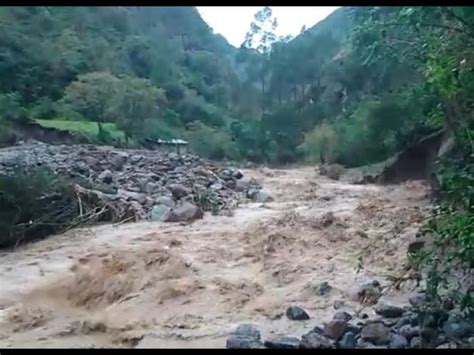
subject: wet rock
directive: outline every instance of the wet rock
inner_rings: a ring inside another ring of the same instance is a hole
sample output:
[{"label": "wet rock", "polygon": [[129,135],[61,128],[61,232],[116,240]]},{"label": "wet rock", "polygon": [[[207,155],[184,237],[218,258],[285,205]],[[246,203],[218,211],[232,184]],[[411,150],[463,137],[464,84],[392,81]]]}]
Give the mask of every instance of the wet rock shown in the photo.
[{"label": "wet rock", "polygon": [[347,322],[351,320],[352,318],[352,316],[348,313],[344,311],[338,311],[340,312],[336,312],[333,317],[333,320],[341,320]]},{"label": "wet rock", "polygon": [[421,338],[419,337],[415,337],[411,339],[410,344],[410,348],[421,348],[421,343],[422,345]]},{"label": "wet rock", "polygon": [[142,155],[133,155],[130,157],[130,161],[132,164],[136,164],[145,159],[146,158]]},{"label": "wet rock", "polygon": [[256,328],[249,324],[242,324],[237,327],[236,331],[227,338],[226,343],[226,348],[235,349],[246,349],[263,348],[263,344],[260,340],[260,332]]},{"label": "wet rock", "polygon": [[416,314],[406,313],[405,313],[403,317],[398,321],[395,327],[399,329],[405,325],[409,325],[414,326],[418,325],[418,317]]},{"label": "wet rock", "polygon": [[259,331],[253,326],[249,324],[241,324],[243,325],[239,325],[234,333],[234,334],[239,336],[246,337],[256,340],[260,340],[261,336],[260,331]]},{"label": "wet rock", "polygon": [[332,288],[329,284],[329,283],[325,281],[314,287],[313,290],[314,293],[319,296],[323,296],[331,292]]},{"label": "wet rock", "polygon": [[403,349],[408,347],[410,345],[409,344],[406,338],[402,336],[397,334],[393,334],[390,339],[389,348],[392,349]]},{"label": "wet rock", "polygon": [[93,170],[98,170],[100,165],[100,160],[90,156],[86,156],[85,158],[84,156],[84,162]]},{"label": "wet rock", "polygon": [[473,333],[474,325],[471,324],[458,314],[452,313],[442,328],[446,335],[450,338],[454,340],[458,340],[460,339],[469,337]]},{"label": "wet rock", "polygon": [[323,330],[323,335],[331,339],[338,340],[340,339],[346,330],[347,322],[344,320],[332,320],[332,321],[324,325]]},{"label": "wet rock", "polygon": [[253,201],[261,203],[269,202],[273,201],[273,199],[269,193],[265,191],[260,190],[255,194],[253,194],[252,199]]},{"label": "wet rock", "polygon": [[329,339],[328,339],[322,335],[315,332],[310,332],[304,335],[303,334],[301,341],[300,348],[307,349],[330,349],[335,348],[335,346],[334,342]]},{"label": "wet rock", "polygon": [[248,190],[250,187],[251,186],[248,181],[241,180],[237,180],[235,186],[235,190],[239,192],[243,192]]},{"label": "wet rock", "polygon": [[310,319],[309,315],[301,308],[297,306],[290,306],[286,311],[286,315],[288,319],[293,320],[306,320]]},{"label": "wet rock", "polygon": [[375,279],[368,277],[364,277],[357,281],[358,284],[351,288],[348,294],[349,298],[353,301],[362,303],[367,304],[376,304],[381,295],[381,290],[380,283]]},{"label": "wet rock", "polygon": [[110,162],[116,170],[121,171],[129,156],[127,153],[123,152],[113,152],[110,157]]},{"label": "wet rock", "polygon": [[213,184],[209,187],[213,190],[218,191],[223,189],[224,188],[222,184],[218,183],[215,183]]},{"label": "wet rock", "polygon": [[172,209],[167,221],[172,222],[190,221],[202,218],[204,214],[203,214],[202,210],[193,204],[189,202],[183,202]]},{"label": "wet rock", "polygon": [[397,318],[402,316],[404,312],[404,309],[400,307],[381,303],[379,303],[374,309],[375,313],[381,316],[388,318]]},{"label": "wet rock", "polygon": [[226,348],[231,349],[254,349],[263,348],[263,344],[260,341],[252,339],[253,338],[244,337],[236,335],[232,335],[227,338],[226,343]]},{"label": "wet rock", "polygon": [[415,293],[411,295],[410,295],[408,299],[411,306],[415,308],[419,308],[422,307],[425,302],[425,299],[426,297],[424,293]]},{"label": "wet rock", "polygon": [[282,338],[277,338],[272,340],[268,340],[264,342],[264,346],[267,348],[272,349],[298,349],[300,346],[300,341],[298,338],[294,337],[280,337]]},{"label": "wet rock", "polygon": [[406,324],[399,328],[399,334],[404,337],[410,341],[412,338],[420,335],[420,328],[417,326],[413,326],[409,324]]},{"label": "wet rock", "polygon": [[375,345],[383,345],[387,344],[390,338],[390,329],[380,322],[373,322],[375,323],[370,323],[364,326],[361,331],[361,338],[365,341],[367,341]]},{"label": "wet rock", "polygon": [[174,202],[173,198],[172,198],[168,196],[160,196],[155,200],[156,204],[163,205],[167,206],[171,208],[175,206],[175,202]]},{"label": "wet rock", "polygon": [[426,241],[424,240],[417,240],[409,244],[407,250],[408,254],[416,254],[421,251],[424,247],[426,243]]},{"label": "wet rock", "polygon": [[187,188],[180,184],[171,184],[168,188],[171,192],[174,198],[179,199],[180,199],[190,194],[190,192]]},{"label": "wet rock", "polygon": [[169,217],[171,210],[171,208],[165,205],[159,204],[152,207],[150,218],[153,221],[158,222],[162,222],[166,221]]},{"label": "wet rock", "polygon": [[242,179],[243,175],[239,170],[235,170],[234,172],[233,170],[232,177],[236,179],[238,179],[236,180]]},{"label": "wet rock", "polygon": [[331,179],[335,180],[339,180],[340,177],[344,171],[344,167],[340,165],[336,164],[332,164],[327,167],[327,173],[326,175]]},{"label": "wet rock", "polygon": [[344,300],[335,300],[333,304],[333,308],[337,310],[338,309],[339,309],[344,306],[345,303]]},{"label": "wet rock", "polygon": [[113,181],[113,174],[109,169],[105,170],[101,173],[100,173],[98,177],[100,181],[106,184],[111,184]]},{"label": "wet rock", "polygon": [[457,345],[454,343],[449,342],[445,342],[445,343],[439,345],[434,348],[436,349],[457,349]]},{"label": "wet rock", "polygon": [[342,337],[339,342],[338,345],[339,348],[344,349],[352,349],[356,347],[356,345],[355,334],[351,332],[346,332]]}]

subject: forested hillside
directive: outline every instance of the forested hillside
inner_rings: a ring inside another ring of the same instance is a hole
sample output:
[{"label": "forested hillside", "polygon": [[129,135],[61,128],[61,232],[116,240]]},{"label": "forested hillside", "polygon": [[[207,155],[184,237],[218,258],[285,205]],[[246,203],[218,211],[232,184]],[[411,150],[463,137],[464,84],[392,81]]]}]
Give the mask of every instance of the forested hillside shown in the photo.
[{"label": "forested hillside", "polygon": [[[231,121],[248,114],[252,116],[252,91],[242,87],[231,65],[234,49],[222,37],[213,34],[194,8],[86,7],[5,7],[0,10],[0,36],[1,116],[4,121],[32,118],[33,119],[63,121],[89,121],[114,123],[137,143],[146,138],[180,138],[187,134],[199,149],[199,137],[206,135],[214,150],[202,153],[219,158],[224,157],[220,149],[225,149],[225,155],[232,156],[223,143],[229,140],[226,133]],[[108,130],[101,129],[99,139],[108,141]]]},{"label": "forested hillside", "polygon": [[[279,38],[274,34],[278,22],[267,7],[258,13],[241,48],[231,47],[222,36],[213,34],[194,7],[5,7],[0,10],[1,51],[0,55],[2,140],[8,140],[12,133],[7,124],[13,120],[34,119],[45,126],[81,130],[93,140],[107,142],[125,138],[128,145],[138,145],[148,138],[183,138],[189,140],[195,151],[210,158],[285,163],[303,160],[337,162],[351,167],[384,160],[421,135],[441,125],[436,119],[439,99],[426,78],[427,53],[418,55],[443,31],[448,35],[461,35],[456,23],[453,31],[438,21],[464,23],[439,8],[418,8],[409,16],[403,8],[341,8],[310,29],[305,29],[295,38]],[[404,31],[411,26],[422,36],[419,43],[411,43]],[[419,15],[431,18],[435,26],[417,26],[412,18]],[[400,15],[399,24],[381,31],[378,27]],[[91,129],[91,122],[97,122],[97,130]]]}]

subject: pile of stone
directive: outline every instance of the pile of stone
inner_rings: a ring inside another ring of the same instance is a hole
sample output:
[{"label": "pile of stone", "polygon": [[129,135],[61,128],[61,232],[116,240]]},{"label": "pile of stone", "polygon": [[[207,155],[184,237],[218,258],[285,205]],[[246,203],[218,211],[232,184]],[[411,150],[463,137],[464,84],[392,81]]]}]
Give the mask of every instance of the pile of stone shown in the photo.
[{"label": "pile of stone", "polygon": [[32,143],[0,149],[0,174],[9,174],[20,168],[26,169],[46,167],[58,174],[73,179],[78,197],[86,204],[89,201],[100,201],[114,211],[118,220],[129,218],[137,220],[150,219],[156,221],[188,221],[201,218],[205,210],[217,213],[234,209],[243,197],[263,202],[271,200],[270,196],[262,191],[260,186],[254,179],[244,177],[240,171],[231,167],[223,167],[193,155],[180,155],[173,153],[162,153],[150,150],[126,150],[106,146],[84,145],[50,145],[42,143]]},{"label": "pile of stone", "polygon": [[[317,325],[310,331],[300,337],[288,336],[277,337],[263,341],[259,332],[255,326],[248,324],[240,325],[227,339],[226,348],[284,348],[321,349],[386,348],[394,349],[415,348],[470,348],[474,348],[474,325],[471,318],[455,310],[422,311],[424,294],[414,294],[410,299],[411,306],[402,307],[380,303],[374,307],[376,318],[370,320],[367,314],[356,316],[344,311],[339,311],[335,313],[331,321]],[[313,321],[307,312],[298,306],[290,306],[286,312],[287,318],[293,321]]]}]

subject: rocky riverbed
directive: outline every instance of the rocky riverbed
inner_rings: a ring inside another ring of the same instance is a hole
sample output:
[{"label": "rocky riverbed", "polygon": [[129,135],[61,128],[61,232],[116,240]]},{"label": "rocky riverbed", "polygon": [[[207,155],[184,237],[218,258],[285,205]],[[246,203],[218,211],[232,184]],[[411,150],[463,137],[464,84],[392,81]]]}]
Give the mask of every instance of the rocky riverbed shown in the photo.
[{"label": "rocky riverbed", "polygon": [[263,191],[255,179],[244,177],[240,171],[231,166],[227,167],[204,160],[194,155],[179,155],[175,153],[163,153],[147,150],[127,150],[101,146],[87,145],[50,145],[42,143],[34,143],[0,149],[0,173],[10,173],[20,168],[29,169],[42,167],[50,169],[60,175],[73,179],[77,184],[78,195],[88,195],[119,211],[117,219],[125,218],[137,220],[170,221],[190,221],[202,218],[203,212],[208,211],[215,213],[230,213],[238,204],[240,200],[247,198],[262,202],[269,201],[272,197]]}]

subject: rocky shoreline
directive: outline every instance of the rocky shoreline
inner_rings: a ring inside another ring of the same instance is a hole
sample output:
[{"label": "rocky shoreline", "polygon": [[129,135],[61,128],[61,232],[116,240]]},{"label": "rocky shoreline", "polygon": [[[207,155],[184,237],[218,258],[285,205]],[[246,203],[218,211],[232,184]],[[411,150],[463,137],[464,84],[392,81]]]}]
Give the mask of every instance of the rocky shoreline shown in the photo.
[{"label": "rocky shoreline", "polygon": [[[282,336],[263,340],[257,326],[250,324],[242,324],[226,339],[226,347],[237,349],[262,348],[275,349],[349,349],[358,348],[395,349],[418,348],[449,349],[474,349],[474,327],[472,319],[456,310],[447,310],[427,311],[424,307],[424,293],[416,293],[409,298],[410,305],[400,306],[381,303],[377,303],[374,308],[377,317],[370,319],[366,313],[357,315],[342,311],[337,311],[329,322],[316,325],[313,329],[300,337],[290,336]],[[290,306],[286,312],[286,317],[293,321],[314,322],[305,310],[297,306]]]},{"label": "rocky shoreline", "polygon": [[47,168],[59,175],[72,179],[75,183],[75,191],[78,196],[107,206],[117,214],[115,220],[144,220],[178,222],[202,218],[204,212],[208,211],[215,214],[230,213],[243,198],[259,202],[272,200],[255,179],[244,177],[240,171],[233,166],[225,167],[189,154],[181,155],[150,150],[117,149],[113,147],[89,145],[51,145],[37,142],[0,149],[0,174],[10,174],[19,169]]}]

